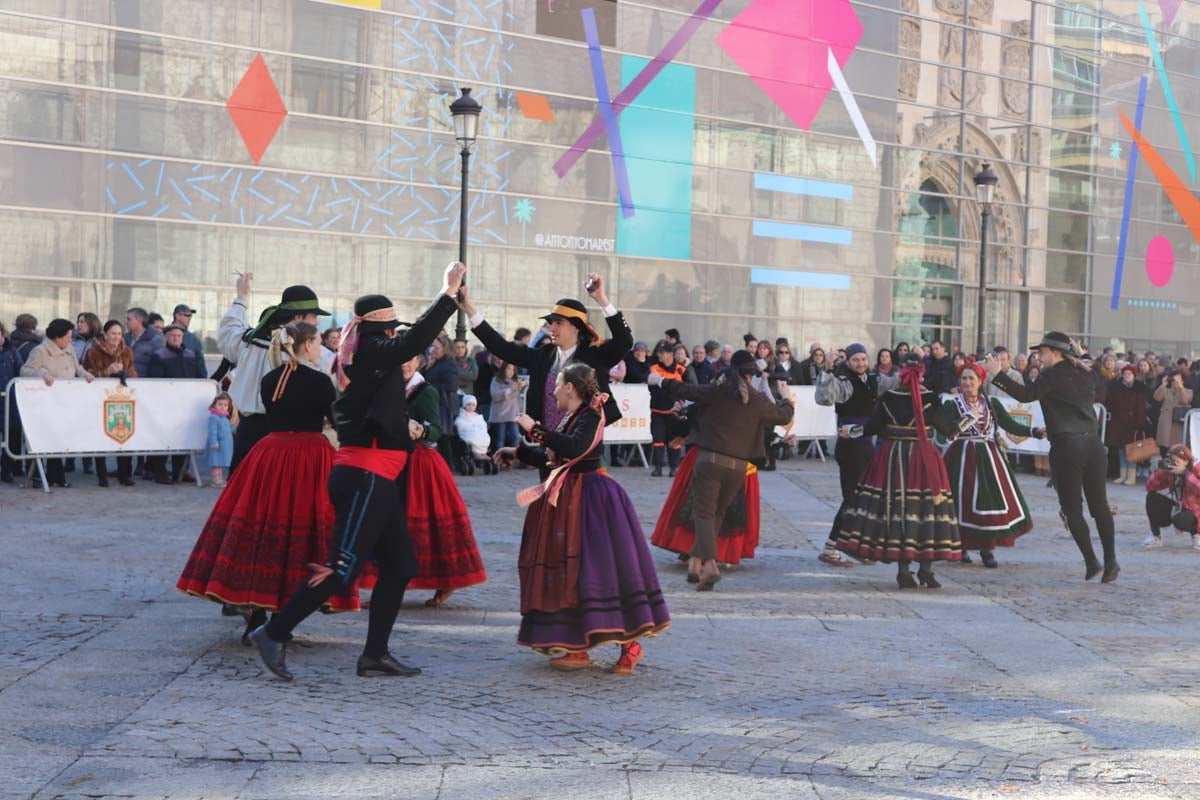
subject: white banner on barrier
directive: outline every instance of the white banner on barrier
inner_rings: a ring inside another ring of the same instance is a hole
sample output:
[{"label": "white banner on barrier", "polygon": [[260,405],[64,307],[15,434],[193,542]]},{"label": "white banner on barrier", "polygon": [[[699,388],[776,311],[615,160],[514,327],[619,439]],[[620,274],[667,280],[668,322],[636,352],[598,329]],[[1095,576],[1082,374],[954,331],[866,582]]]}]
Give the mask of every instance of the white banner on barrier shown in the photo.
[{"label": "white banner on barrier", "polygon": [[[1003,398],[998,401],[1015,421],[1033,428],[1045,428],[1045,423],[1040,404],[1036,402],[1025,404],[1010,398]],[[1000,428],[1000,435],[1007,449],[1012,452],[1039,455],[1048,455],[1050,448],[1048,439],[1035,439],[1031,437],[1018,437]]]},{"label": "white banner on barrier", "polygon": [[792,436],[798,439],[826,439],[837,435],[837,418],[834,406],[822,406],[815,402],[815,386],[789,386],[795,413],[790,427],[776,426],[776,432],[781,436]]},{"label": "white banner on barrier", "polygon": [[627,444],[648,443],[652,441],[650,426],[650,401],[648,385],[642,384],[631,384],[615,383],[610,386],[611,393],[622,415],[621,419],[605,428],[603,441],[608,444]]},{"label": "white banner on barrier", "polygon": [[1193,454],[1194,460],[1200,461],[1200,410],[1191,410],[1185,418],[1185,435],[1184,440]]},{"label": "white banner on barrier", "polygon": [[60,379],[49,387],[39,378],[17,379],[12,386],[31,455],[83,453],[168,452],[204,451],[206,447],[209,406],[217,391],[217,384],[211,380],[129,379],[125,388],[117,379],[98,379],[90,383],[80,379]]}]

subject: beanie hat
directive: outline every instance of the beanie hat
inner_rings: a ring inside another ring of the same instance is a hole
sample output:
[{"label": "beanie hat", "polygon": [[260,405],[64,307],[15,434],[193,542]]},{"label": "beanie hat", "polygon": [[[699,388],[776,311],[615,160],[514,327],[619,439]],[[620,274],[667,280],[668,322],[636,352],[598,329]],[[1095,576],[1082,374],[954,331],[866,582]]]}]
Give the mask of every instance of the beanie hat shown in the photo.
[{"label": "beanie hat", "polygon": [[860,343],[853,343],[846,348],[846,358],[848,359],[858,354],[868,354],[865,346]]}]

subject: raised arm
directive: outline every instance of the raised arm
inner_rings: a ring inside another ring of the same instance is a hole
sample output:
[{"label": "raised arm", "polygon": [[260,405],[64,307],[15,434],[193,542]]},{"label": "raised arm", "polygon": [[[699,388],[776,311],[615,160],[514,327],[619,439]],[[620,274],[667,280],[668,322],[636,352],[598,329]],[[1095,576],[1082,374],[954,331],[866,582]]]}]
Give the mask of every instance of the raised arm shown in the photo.
[{"label": "raised arm", "polygon": [[631,330],[623,315],[611,304],[607,295],[603,279],[598,273],[589,273],[585,285],[589,294],[601,307],[605,316],[610,335],[600,347],[604,365],[608,368],[615,366],[632,349],[634,342]]},{"label": "raised arm", "polygon": [[1019,402],[1028,403],[1039,401],[1045,392],[1046,383],[1040,374],[1037,380],[1029,384],[1022,384],[1003,373],[996,373],[992,379],[992,384],[1000,389]]},{"label": "raised arm", "polygon": [[454,299],[466,274],[466,266],[456,262],[446,268],[443,290],[430,306],[417,320],[410,329],[392,339],[381,337],[370,337],[361,341],[372,349],[373,366],[379,370],[398,366],[421,354],[429,347],[458,307]]},{"label": "raised arm", "polygon": [[249,303],[249,296],[253,280],[253,273],[246,273],[239,276],[236,287],[237,297],[220,321],[217,336],[218,348],[222,356],[235,364],[240,354],[243,337],[250,326],[247,319]]}]

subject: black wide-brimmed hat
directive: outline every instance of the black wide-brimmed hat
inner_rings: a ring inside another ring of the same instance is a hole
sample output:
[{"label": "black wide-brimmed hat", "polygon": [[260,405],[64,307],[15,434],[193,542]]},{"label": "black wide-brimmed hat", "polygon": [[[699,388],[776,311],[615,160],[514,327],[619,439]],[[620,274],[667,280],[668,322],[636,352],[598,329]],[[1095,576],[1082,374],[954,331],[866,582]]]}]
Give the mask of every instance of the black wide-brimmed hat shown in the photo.
[{"label": "black wide-brimmed hat", "polygon": [[282,311],[289,311],[295,313],[310,313],[320,316],[331,316],[330,312],[321,309],[317,295],[310,287],[303,285],[288,286],[283,292],[278,309]]},{"label": "black wide-brimmed hat", "polygon": [[1036,349],[1045,347],[1059,350],[1067,354],[1076,354],[1070,339],[1066,334],[1058,331],[1048,331],[1044,335],[1041,342],[1033,347]]},{"label": "black wide-brimmed hat", "polygon": [[758,370],[755,357],[747,350],[742,349],[735,352],[731,358],[731,367],[735,368],[740,374],[747,375],[757,374]]},{"label": "black wide-brimmed hat", "polygon": [[401,323],[397,320],[392,302],[386,296],[378,294],[372,294],[359,297],[354,303],[354,315],[363,319],[359,322],[359,327],[364,333],[379,332],[399,327]]},{"label": "black wide-brimmed hat", "polygon": [[563,298],[558,301],[549,313],[540,317],[548,322],[558,319],[578,320],[586,324],[587,318],[587,314],[586,307],[579,301],[572,298]]},{"label": "black wide-brimmed hat", "polygon": [[589,323],[586,307],[579,301],[572,298],[562,298],[556,303],[548,314],[542,316],[541,319],[551,322],[557,320],[567,320],[582,333],[589,337],[589,346],[597,346],[605,342]]}]

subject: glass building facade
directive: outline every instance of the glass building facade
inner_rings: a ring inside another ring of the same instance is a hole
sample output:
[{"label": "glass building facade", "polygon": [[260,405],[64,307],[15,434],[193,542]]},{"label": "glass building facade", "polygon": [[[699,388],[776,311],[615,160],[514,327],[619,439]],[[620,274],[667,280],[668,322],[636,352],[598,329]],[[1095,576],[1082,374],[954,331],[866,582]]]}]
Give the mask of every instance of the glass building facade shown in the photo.
[{"label": "glass building facade", "polygon": [[460,164],[447,106],[466,86],[483,104],[479,141],[471,161],[468,234],[472,292],[498,329],[528,326],[559,296],[579,296],[586,272],[601,272],[642,340],[675,326],[689,343],[708,338],[737,342],[746,330],[803,344],[943,339],[974,349],[980,275],[980,212],[971,178],[987,160],[999,176],[986,255],[985,339],[1018,347],[1055,328],[1107,345],[1189,353],[1200,338],[1195,146],[1200,140],[1200,7],[1152,0],[877,0],[39,0],[0,0],[0,312],[6,321],[27,310],[44,320],[88,310],[119,319],[130,305],[166,312],[180,301],[200,309],[192,326],[210,336],[232,297],[235,271],[254,271],[256,311],[291,283],[308,283],[342,319],[359,293],[384,291],[410,319],[437,290],[443,266],[457,257]]}]

